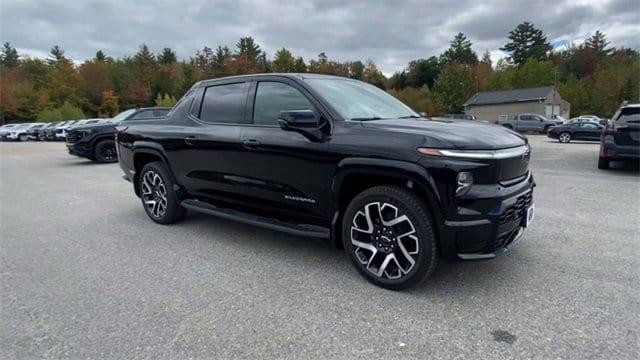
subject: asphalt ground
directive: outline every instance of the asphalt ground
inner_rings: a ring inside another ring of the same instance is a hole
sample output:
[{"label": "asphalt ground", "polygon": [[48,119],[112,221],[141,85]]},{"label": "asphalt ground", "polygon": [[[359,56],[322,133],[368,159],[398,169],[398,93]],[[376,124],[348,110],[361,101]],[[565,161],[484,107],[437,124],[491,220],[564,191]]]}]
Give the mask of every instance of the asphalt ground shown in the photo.
[{"label": "asphalt ground", "polygon": [[139,359],[180,358],[318,359],[399,358],[487,358],[639,359],[640,270],[640,178],[637,166],[618,166],[608,172],[596,169],[598,143],[559,144],[541,136],[530,136],[533,147],[531,166],[538,186],[535,190],[536,218],[521,242],[499,259],[478,262],[442,261],[433,276],[417,288],[399,293],[375,287],[360,277],[343,253],[334,249],[327,241],[292,236],[194,213],[178,224],[163,227],[150,221],[116,164],[102,165],[68,155],[62,143],[0,143],[0,359],[62,358]]}]

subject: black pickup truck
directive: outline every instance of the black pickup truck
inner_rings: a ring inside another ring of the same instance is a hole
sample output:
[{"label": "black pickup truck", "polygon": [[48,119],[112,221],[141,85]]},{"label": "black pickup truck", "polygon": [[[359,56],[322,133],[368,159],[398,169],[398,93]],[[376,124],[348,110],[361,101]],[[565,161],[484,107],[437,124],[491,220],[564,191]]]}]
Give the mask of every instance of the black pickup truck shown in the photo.
[{"label": "black pickup truck", "polygon": [[528,168],[530,149],[526,138],[508,129],[483,122],[451,119],[436,120],[424,118],[382,90],[363,82],[339,77],[310,74],[261,74],[200,81],[192,87],[162,122],[152,121],[120,127],[116,137],[120,165],[150,219],[163,225],[183,219],[187,209],[294,234],[327,238],[346,251],[357,269],[369,281],[387,288],[398,289],[414,285],[432,273],[440,256],[468,259],[487,259],[502,254],[521,237],[533,218],[533,178]]},{"label": "black pickup truck", "polygon": [[66,137],[66,143],[69,153],[76,156],[87,158],[94,161],[105,163],[118,161],[115,147],[114,136],[116,132],[116,127],[122,123],[134,123],[160,119],[164,118],[171,108],[163,107],[154,107],[152,108],[137,108],[124,111],[109,120],[102,122],[86,125],[72,127],[67,130]]}]

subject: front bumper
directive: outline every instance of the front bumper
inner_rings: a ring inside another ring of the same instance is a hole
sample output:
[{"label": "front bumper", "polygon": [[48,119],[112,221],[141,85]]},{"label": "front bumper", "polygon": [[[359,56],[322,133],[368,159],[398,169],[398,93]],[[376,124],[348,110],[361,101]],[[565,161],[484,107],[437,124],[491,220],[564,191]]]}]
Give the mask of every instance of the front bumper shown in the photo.
[{"label": "front bumper", "polygon": [[77,156],[82,157],[88,158],[93,156],[93,151],[90,145],[91,144],[87,144],[79,143],[71,144],[67,143],[67,147],[69,154]]},{"label": "front bumper", "polygon": [[455,219],[445,221],[444,228],[450,243],[447,247],[454,257],[466,260],[485,259],[493,258],[503,254],[521,239],[525,230],[527,211],[534,203],[533,196],[534,181],[533,176],[529,173],[528,177],[520,183],[507,187],[498,186],[493,189],[483,189],[482,193],[464,201],[458,206],[458,213]]}]

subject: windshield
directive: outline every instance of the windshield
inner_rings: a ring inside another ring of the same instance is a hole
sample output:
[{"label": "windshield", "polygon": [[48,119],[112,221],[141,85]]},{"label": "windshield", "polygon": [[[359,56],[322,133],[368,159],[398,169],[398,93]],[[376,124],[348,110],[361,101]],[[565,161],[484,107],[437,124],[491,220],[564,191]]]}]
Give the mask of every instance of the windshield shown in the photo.
[{"label": "windshield", "polygon": [[130,109],[120,113],[111,119],[110,123],[119,123],[123,120],[130,116],[130,115],[136,111],[136,109]]},{"label": "windshield", "polygon": [[401,102],[382,90],[372,85],[358,81],[346,79],[324,78],[311,78],[306,81],[347,120],[373,120],[406,117],[421,117]]}]

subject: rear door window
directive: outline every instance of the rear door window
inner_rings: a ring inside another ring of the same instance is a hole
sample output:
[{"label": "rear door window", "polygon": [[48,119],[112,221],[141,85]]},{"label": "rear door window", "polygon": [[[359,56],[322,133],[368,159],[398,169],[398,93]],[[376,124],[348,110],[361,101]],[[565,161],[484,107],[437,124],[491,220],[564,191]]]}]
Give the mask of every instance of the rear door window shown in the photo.
[{"label": "rear door window", "polygon": [[204,94],[200,110],[199,118],[203,121],[213,123],[244,123],[244,108],[246,101],[248,83],[244,82],[242,83],[236,83],[212,86],[206,88]]}]

